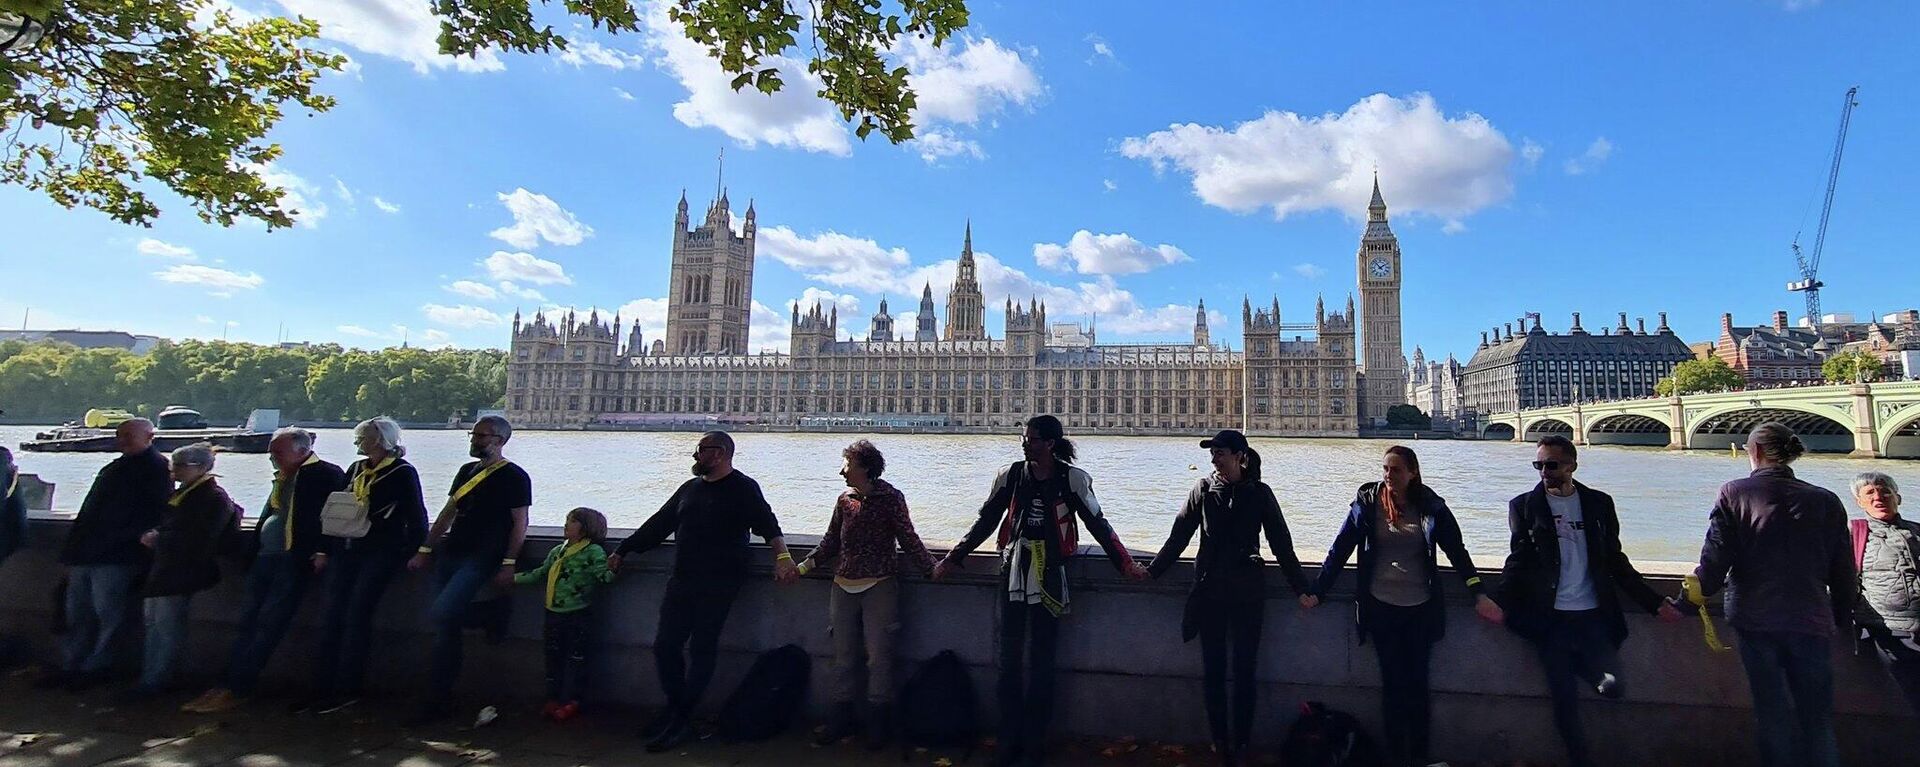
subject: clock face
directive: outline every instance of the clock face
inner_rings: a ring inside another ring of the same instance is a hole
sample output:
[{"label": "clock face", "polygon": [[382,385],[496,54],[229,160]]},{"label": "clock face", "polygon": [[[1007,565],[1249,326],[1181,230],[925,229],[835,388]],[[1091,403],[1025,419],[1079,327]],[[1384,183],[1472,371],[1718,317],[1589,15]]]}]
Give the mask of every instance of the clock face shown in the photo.
[{"label": "clock face", "polygon": [[1369,272],[1371,276],[1377,279],[1384,279],[1391,275],[1392,269],[1390,261],[1383,257],[1377,257],[1369,263]]}]

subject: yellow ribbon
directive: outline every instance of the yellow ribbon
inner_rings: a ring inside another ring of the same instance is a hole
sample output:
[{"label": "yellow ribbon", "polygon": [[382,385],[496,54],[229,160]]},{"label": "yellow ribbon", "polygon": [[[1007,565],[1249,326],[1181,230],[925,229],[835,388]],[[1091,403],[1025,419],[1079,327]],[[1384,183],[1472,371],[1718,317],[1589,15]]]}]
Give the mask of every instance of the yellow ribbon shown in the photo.
[{"label": "yellow ribbon", "polygon": [[168,501],[168,505],[172,507],[178,507],[192,491],[213,477],[212,473],[208,473],[172,494]]},{"label": "yellow ribbon", "polygon": [[1047,591],[1045,581],[1047,544],[1043,541],[1027,541],[1030,564],[1030,587],[1037,587],[1041,596],[1043,605],[1055,616],[1060,615],[1066,607]]},{"label": "yellow ribbon", "polygon": [[559,558],[551,565],[547,574],[546,595],[546,607],[550,609],[554,607],[556,595],[557,582],[566,561],[584,549],[591,542],[585,539],[566,545]]},{"label": "yellow ribbon", "polygon": [[372,486],[384,476],[379,473],[394,463],[396,458],[389,456],[376,465],[370,467],[363,465],[361,471],[355,475],[352,486],[352,491],[360,504],[365,505],[369,503],[370,495]]},{"label": "yellow ribbon", "polygon": [[[293,494],[289,493],[286,501],[287,509],[283,517],[284,539],[284,546],[287,551],[292,551],[294,537],[292,515],[293,517]],[[270,509],[280,511],[281,489],[285,478],[280,471],[276,470],[268,504]],[[320,461],[317,454],[309,453],[308,457],[293,473],[293,479],[297,482],[297,476],[302,468]]]},{"label": "yellow ribbon", "polygon": [[10,478],[6,493],[2,496],[0,496],[0,500],[9,499],[13,496],[17,488],[19,480],[19,472],[15,470]]},{"label": "yellow ribbon", "polygon": [[1716,652],[1725,652],[1733,649],[1721,642],[1714,624],[1706,609],[1706,600],[1698,575],[1688,574],[1683,577],[1683,589],[1686,600],[1697,607],[1703,627],[1704,641],[1709,649]]},{"label": "yellow ribbon", "polygon": [[463,484],[453,493],[451,501],[456,504],[467,494],[473,490],[493,472],[510,463],[510,461],[503,460],[497,463],[483,468],[474,474],[468,481]]}]

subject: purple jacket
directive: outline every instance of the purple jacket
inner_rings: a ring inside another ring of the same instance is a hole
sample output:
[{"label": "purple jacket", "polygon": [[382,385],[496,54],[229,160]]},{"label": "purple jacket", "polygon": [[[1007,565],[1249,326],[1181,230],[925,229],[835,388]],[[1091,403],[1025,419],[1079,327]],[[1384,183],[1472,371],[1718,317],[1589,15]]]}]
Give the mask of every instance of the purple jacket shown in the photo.
[{"label": "purple jacket", "polygon": [[1696,572],[1707,595],[1726,587],[1725,610],[1732,625],[1741,630],[1796,633],[1832,636],[1838,620],[1848,620],[1857,592],[1845,507],[1834,493],[1795,478],[1791,469],[1783,466],[1757,469],[1748,478],[1725,483],[1711,514],[1709,526]]}]

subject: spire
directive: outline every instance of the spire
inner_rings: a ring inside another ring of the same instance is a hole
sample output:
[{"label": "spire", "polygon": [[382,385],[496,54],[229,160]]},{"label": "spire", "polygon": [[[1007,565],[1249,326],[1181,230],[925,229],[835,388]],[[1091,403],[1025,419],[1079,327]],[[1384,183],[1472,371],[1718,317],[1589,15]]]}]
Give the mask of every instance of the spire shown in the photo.
[{"label": "spire", "polygon": [[1386,205],[1380,189],[1378,173],[1377,168],[1374,172],[1372,194],[1369,206],[1369,212],[1378,211],[1383,219],[1384,217]]},{"label": "spire", "polygon": [[971,258],[972,252],[970,216],[966,221],[965,234],[963,248],[963,257]]}]

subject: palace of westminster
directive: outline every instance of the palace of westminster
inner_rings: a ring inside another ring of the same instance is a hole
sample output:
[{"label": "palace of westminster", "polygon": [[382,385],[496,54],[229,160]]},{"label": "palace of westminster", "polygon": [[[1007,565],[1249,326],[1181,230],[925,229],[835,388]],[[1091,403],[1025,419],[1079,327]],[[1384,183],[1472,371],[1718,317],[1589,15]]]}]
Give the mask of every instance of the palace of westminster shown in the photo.
[{"label": "palace of westminster", "polygon": [[740,233],[735,235],[724,190],[695,227],[683,194],[674,222],[666,336],[645,345],[637,322],[623,337],[621,318],[536,316],[524,323],[516,312],[508,368],[507,416],[519,425],[577,428],[674,427],[701,424],[782,428],[891,427],[963,431],[1006,431],[1035,414],[1055,413],[1071,431],[1123,433],[1204,432],[1233,427],[1260,435],[1347,436],[1383,421],[1387,408],[1406,401],[1408,386],[1401,341],[1401,252],[1376,181],[1355,262],[1360,305],[1349,298],[1344,313],[1329,313],[1318,301],[1311,322],[1283,323],[1277,299],[1262,307],[1242,299],[1243,351],[1212,342],[1202,301],[1189,343],[1097,344],[1094,325],[1049,324],[1045,303],[1005,301],[1003,337],[989,337],[969,226],[946,302],[944,327],[938,327],[931,286],[923,293],[912,333],[896,333],[884,299],[863,341],[841,332],[837,309],[793,307],[788,353],[748,353],[757,215],[750,204]]}]

